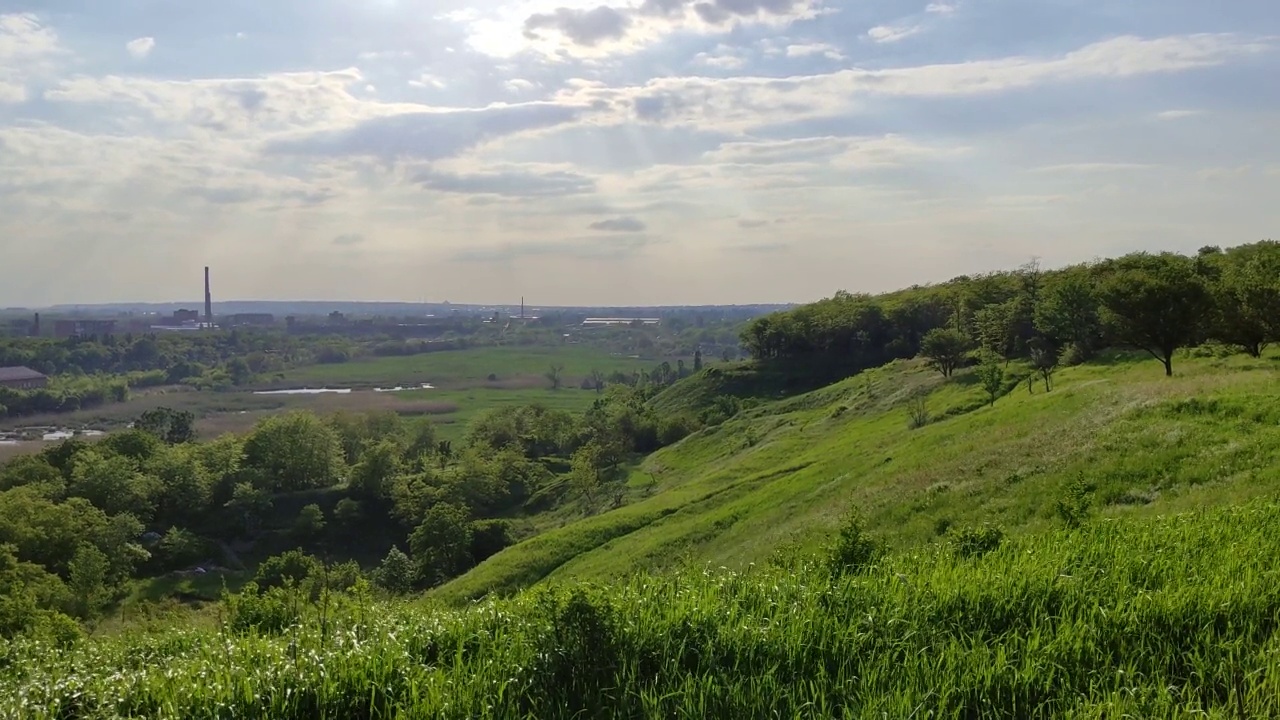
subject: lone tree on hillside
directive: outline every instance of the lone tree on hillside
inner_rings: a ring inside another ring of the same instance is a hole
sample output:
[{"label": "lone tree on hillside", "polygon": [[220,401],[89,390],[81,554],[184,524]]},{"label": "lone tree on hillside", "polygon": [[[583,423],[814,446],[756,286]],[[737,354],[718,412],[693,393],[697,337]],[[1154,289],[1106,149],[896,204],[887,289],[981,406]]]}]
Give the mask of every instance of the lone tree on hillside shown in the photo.
[{"label": "lone tree on hillside", "polygon": [[985,353],[977,372],[984,389],[989,394],[989,403],[992,407],[1004,386],[1004,373],[999,356],[995,353],[989,351]]},{"label": "lone tree on hillside", "polygon": [[[1051,377],[1057,367],[1059,360],[1058,354],[1043,338],[1035,338],[1030,344],[1030,359],[1033,369],[1040,373],[1043,379],[1046,392],[1051,391]],[[1029,380],[1035,376],[1031,375]]]},{"label": "lone tree on hillside", "polygon": [[921,342],[921,354],[928,359],[929,365],[940,371],[948,379],[958,367],[963,363],[970,346],[968,337],[963,333],[957,330],[942,328],[935,328],[924,335]]},{"label": "lone tree on hillside", "polygon": [[1172,376],[1172,357],[1177,349],[1191,345],[1198,339],[1203,324],[1211,308],[1211,298],[1205,282],[1195,271],[1194,260],[1172,253],[1153,254],[1137,253],[1118,259],[1111,274],[1103,280],[1099,289],[1104,319],[1122,340],[1147,352],[1164,364],[1166,376]]}]

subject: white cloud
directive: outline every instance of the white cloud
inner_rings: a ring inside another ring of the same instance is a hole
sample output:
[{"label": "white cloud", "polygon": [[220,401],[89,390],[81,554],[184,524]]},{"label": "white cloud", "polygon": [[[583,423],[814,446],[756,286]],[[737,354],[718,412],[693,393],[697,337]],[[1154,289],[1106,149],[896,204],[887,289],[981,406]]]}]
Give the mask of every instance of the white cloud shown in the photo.
[{"label": "white cloud", "polygon": [[531,91],[539,87],[531,81],[521,78],[514,78],[504,82],[504,88],[513,93],[523,93]]},{"label": "white cloud", "polygon": [[1153,169],[1155,165],[1140,163],[1096,162],[1081,162],[1035,167],[1032,172],[1047,173],[1095,173]]},{"label": "white cloud", "polygon": [[693,62],[699,64],[723,70],[736,70],[745,66],[747,61],[745,57],[741,56],[737,49],[721,43],[711,52],[701,52],[694,56]]},{"label": "white cloud", "polygon": [[807,57],[815,55],[820,55],[832,60],[841,60],[846,58],[836,47],[826,43],[809,43],[807,44],[793,44],[786,47],[785,53],[787,57]]},{"label": "white cloud", "polygon": [[28,98],[27,85],[29,81],[48,73],[54,58],[65,53],[55,32],[42,24],[36,16],[31,14],[0,14],[0,103],[22,103]]},{"label": "white cloud", "polygon": [[955,4],[942,2],[932,2],[926,6],[925,11],[928,13],[946,15],[954,13],[957,8]]},{"label": "white cloud", "polygon": [[589,83],[576,84],[556,95],[559,101],[608,108],[616,115],[652,122],[706,124],[723,130],[858,111],[867,96],[949,97],[988,94],[1058,82],[1131,77],[1219,65],[1231,59],[1271,50],[1269,43],[1228,34],[1198,34],[1149,39],[1125,36],[1098,42],[1056,57],[1020,57],[873,70],[845,69],[826,74],[786,77],[658,77],[641,86],[611,88]]},{"label": "white cloud", "polygon": [[142,37],[131,41],[126,44],[126,49],[130,56],[139,60],[144,59],[150,55],[156,44],[155,38],[150,37]]},{"label": "white cloud", "polygon": [[921,25],[905,26],[882,26],[872,27],[867,33],[868,37],[877,43],[894,43],[920,33],[923,29]]},{"label": "white cloud", "polygon": [[1190,109],[1174,109],[1164,111],[1157,113],[1156,118],[1163,120],[1173,120],[1196,116],[1202,114],[1202,111]]}]

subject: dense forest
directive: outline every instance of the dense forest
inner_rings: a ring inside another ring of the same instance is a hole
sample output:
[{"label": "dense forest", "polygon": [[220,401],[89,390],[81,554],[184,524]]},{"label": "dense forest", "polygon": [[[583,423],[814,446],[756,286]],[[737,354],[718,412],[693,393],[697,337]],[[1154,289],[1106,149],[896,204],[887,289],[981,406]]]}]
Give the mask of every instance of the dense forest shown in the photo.
[{"label": "dense forest", "polygon": [[1034,262],[1016,270],[955,279],[935,286],[917,287],[880,296],[839,293],[829,299],[751,321],[741,335],[744,345],[754,358],[832,367],[842,375],[877,366],[891,360],[926,355],[946,374],[969,359],[972,350],[980,350],[1006,360],[1026,357],[1043,368],[1083,361],[1104,347],[1131,347],[1151,353],[1171,375],[1175,351],[1209,341],[1235,346],[1254,356],[1280,337],[1280,243],[1265,241],[1227,249],[1204,247],[1194,258],[1172,253],[1139,253],[1045,272]]}]

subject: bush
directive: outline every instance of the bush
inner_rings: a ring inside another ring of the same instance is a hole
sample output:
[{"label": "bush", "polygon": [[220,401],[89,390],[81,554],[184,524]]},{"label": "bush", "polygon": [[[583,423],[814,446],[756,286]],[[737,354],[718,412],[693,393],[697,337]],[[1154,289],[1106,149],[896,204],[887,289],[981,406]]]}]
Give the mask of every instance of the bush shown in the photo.
[{"label": "bush", "polygon": [[305,553],[299,548],[269,558],[260,565],[255,576],[255,583],[267,588],[283,586],[287,584],[299,585],[308,579],[319,575],[322,571],[322,563],[315,557]]},{"label": "bush", "polygon": [[980,528],[967,527],[960,530],[956,533],[952,542],[955,553],[959,556],[966,558],[980,557],[998,549],[1003,541],[1004,533],[1002,529],[985,523]]},{"label": "bush", "polygon": [[855,507],[846,513],[838,535],[828,552],[828,563],[833,574],[857,574],[872,565],[882,552],[880,545],[866,531],[864,517]]},{"label": "bush", "polygon": [[501,551],[512,544],[509,532],[509,524],[506,520],[491,519],[471,522],[472,534],[471,551],[475,563],[479,563]]},{"label": "bush", "polygon": [[226,623],[230,630],[239,634],[254,632],[265,634],[274,634],[282,632],[300,620],[299,601],[282,587],[272,587],[260,593],[258,584],[251,582],[244,586],[239,593],[224,595],[223,603],[227,616]]}]

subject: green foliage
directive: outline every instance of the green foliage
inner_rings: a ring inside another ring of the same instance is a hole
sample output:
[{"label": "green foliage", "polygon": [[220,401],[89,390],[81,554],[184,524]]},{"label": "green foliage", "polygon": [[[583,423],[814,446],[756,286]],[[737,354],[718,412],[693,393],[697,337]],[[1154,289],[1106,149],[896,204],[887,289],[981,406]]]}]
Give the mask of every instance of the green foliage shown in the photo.
[{"label": "green foliage", "polygon": [[968,558],[981,557],[997,550],[1005,539],[1004,532],[1000,527],[984,523],[981,527],[965,527],[953,533],[952,544],[955,552],[959,557]]},{"label": "green foliage", "polygon": [[964,333],[956,330],[944,328],[936,328],[923,335],[919,352],[928,360],[929,364],[944,376],[949,378],[966,361],[970,347],[970,341]]},{"label": "green foliage", "polygon": [[298,622],[302,616],[296,595],[297,591],[274,585],[261,592],[256,582],[249,582],[237,593],[224,595],[223,602],[227,629],[236,634],[255,633],[265,635],[272,635],[281,633]]},{"label": "green foliage", "polygon": [[312,414],[294,412],[267,418],[259,424],[245,442],[244,449],[245,466],[261,471],[268,482],[270,491],[290,491],[335,485],[342,480],[345,468],[342,451],[337,434],[331,427]]},{"label": "green foliage", "polygon": [[313,542],[321,536],[326,525],[324,514],[319,505],[313,503],[305,506],[301,509],[293,525],[292,530],[293,537],[300,542],[307,543]]},{"label": "green foliage", "polygon": [[286,591],[248,588],[227,599],[224,628],[195,627],[93,638],[56,653],[41,641],[11,643],[0,669],[0,716],[42,720],[65,716],[72,706],[80,717],[408,717],[825,717],[875,718],[940,717],[1273,717],[1279,712],[1272,625],[1280,609],[1280,589],[1266,569],[1279,550],[1280,505],[1256,502],[1237,508],[1164,518],[1093,524],[1078,531],[1005,539],[1001,549],[976,562],[944,549],[890,556],[854,575],[833,574],[810,557],[779,567],[759,566],[739,572],[698,568],[662,577],[637,577],[599,586],[555,587],[457,610],[396,603],[368,607],[339,597],[326,610]]},{"label": "green foliage", "polygon": [[396,547],[392,547],[373,574],[374,582],[380,587],[394,594],[408,594],[413,588],[417,573],[412,561],[409,557]]},{"label": "green foliage", "polygon": [[837,535],[828,553],[828,563],[833,573],[842,574],[856,574],[869,568],[882,554],[883,548],[867,531],[863,514],[854,507],[845,514]]},{"label": "green foliage", "polygon": [[180,411],[165,407],[159,407],[142,413],[140,417],[135,420],[134,427],[139,430],[150,434],[169,444],[178,444],[194,441],[196,437],[194,427],[195,415],[189,411]]},{"label": "green foliage", "polygon": [[1074,347],[1078,359],[1073,364],[1087,360],[1093,350],[1100,341],[1102,330],[1099,314],[1099,302],[1092,281],[1083,269],[1073,268],[1048,280],[1035,309],[1035,326],[1038,331],[1061,345]]},{"label": "green foliage", "polygon": [[268,558],[259,566],[253,581],[260,587],[267,588],[302,585],[306,581],[320,575],[322,571],[322,565],[318,558],[296,549]]},{"label": "green foliage", "polygon": [[1086,481],[1083,477],[1078,477],[1069,484],[1065,493],[1055,504],[1057,513],[1067,527],[1076,528],[1082,525],[1088,520],[1091,508],[1094,486]]},{"label": "green foliage", "polygon": [[992,353],[987,353],[978,367],[977,371],[978,379],[988,396],[990,405],[994,406],[996,400],[1003,390],[1005,381],[1005,373],[999,359]]},{"label": "green foliage", "polygon": [[69,565],[67,584],[72,597],[74,614],[82,620],[92,620],[97,618],[111,601],[113,588],[109,585],[110,563],[106,555],[90,543],[82,543],[77,549]]},{"label": "green foliage", "polygon": [[1210,307],[1210,297],[1205,281],[1196,271],[1194,263],[1185,257],[1169,253],[1154,255],[1139,253],[1114,260],[1099,288],[1105,319],[1121,340],[1147,352],[1164,364],[1166,375],[1172,376],[1172,357],[1176,350],[1194,343],[1201,335]]},{"label": "green foliage", "polygon": [[417,568],[417,576],[429,585],[434,585],[457,575],[469,568],[474,563],[471,552],[472,530],[468,511],[460,505],[442,502],[431,507],[409,538],[410,549]]}]

